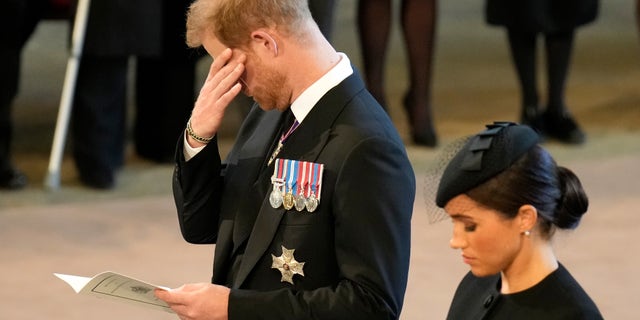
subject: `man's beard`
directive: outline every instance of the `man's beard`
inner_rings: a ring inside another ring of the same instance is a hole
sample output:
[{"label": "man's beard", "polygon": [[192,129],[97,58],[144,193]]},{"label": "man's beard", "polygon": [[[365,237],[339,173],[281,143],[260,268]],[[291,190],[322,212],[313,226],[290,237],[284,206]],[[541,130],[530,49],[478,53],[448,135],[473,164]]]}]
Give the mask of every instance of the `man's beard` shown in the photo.
[{"label": "man's beard", "polygon": [[290,96],[285,88],[286,83],[286,76],[281,73],[263,68],[256,73],[260,75],[260,81],[252,90],[253,99],[259,104],[262,109],[266,111],[276,109],[283,111],[290,105]]}]

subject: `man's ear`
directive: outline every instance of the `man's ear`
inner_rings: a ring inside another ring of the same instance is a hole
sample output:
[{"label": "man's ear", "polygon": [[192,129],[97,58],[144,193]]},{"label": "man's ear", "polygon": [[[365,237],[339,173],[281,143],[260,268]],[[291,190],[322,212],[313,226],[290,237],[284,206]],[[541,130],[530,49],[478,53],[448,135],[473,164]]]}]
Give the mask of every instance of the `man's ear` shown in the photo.
[{"label": "man's ear", "polygon": [[270,34],[264,30],[257,30],[251,33],[252,44],[257,52],[269,53],[274,57],[278,55],[278,43],[275,37]]},{"label": "man's ear", "polygon": [[517,218],[519,224],[520,232],[524,233],[524,232],[533,230],[536,225],[538,216],[536,208],[531,205],[527,204],[521,206],[518,210]]}]

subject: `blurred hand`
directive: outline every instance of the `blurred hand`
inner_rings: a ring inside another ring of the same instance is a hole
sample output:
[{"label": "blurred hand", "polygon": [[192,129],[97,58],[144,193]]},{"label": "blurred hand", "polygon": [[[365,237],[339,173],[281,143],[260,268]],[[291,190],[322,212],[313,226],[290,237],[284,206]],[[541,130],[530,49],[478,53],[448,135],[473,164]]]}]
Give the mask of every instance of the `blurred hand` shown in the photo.
[{"label": "blurred hand", "polygon": [[178,288],[170,290],[156,289],[154,293],[160,299],[168,303],[172,310],[183,320],[224,320],[228,319],[228,305],[230,289],[226,287],[208,283],[198,283],[194,284],[186,284]]}]

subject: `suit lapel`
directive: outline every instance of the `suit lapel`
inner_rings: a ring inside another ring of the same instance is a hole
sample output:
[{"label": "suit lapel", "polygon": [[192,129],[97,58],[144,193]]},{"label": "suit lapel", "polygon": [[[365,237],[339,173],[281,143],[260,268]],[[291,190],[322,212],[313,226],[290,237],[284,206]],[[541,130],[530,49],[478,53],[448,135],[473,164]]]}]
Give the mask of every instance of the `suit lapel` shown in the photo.
[{"label": "suit lapel", "polygon": [[[237,143],[242,146],[237,153],[230,152],[229,161],[235,166],[232,181],[243,181],[247,184],[240,188],[239,194],[235,194],[234,198],[229,206],[235,208],[233,215],[234,223],[232,236],[234,253],[246,240],[249,236],[261,204],[261,200],[265,198],[265,181],[269,176],[265,167],[265,160],[280,128],[280,124],[283,116],[279,111],[265,112],[255,123],[255,129],[250,137],[239,137]],[[238,204],[238,197],[245,197],[241,200]]]},{"label": "suit lapel", "polygon": [[[352,75],[339,85],[328,92],[316,105],[301,124],[287,141],[278,158],[302,160],[315,162],[331,136],[335,120],[350,100],[360,91],[364,89],[364,85],[358,76]],[[281,220],[285,212],[284,208],[273,209],[269,203],[267,194],[270,189],[270,184],[268,180],[271,175],[263,172],[257,182],[268,187],[251,233],[248,240],[240,267],[232,288],[240,288],[251,271],[269,247],[278,229]],[[273,170],[273,163],[268,170]]]}]

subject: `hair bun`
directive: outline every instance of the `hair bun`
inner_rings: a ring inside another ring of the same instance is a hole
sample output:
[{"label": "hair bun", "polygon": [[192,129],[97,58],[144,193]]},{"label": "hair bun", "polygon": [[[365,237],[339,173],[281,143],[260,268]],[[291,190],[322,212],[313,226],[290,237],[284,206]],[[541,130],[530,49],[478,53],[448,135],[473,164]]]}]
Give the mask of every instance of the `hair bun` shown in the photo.
[{"label": "hair bun", "polygon": [[562,195],[557,204],[555,212],[555,219],[554,223],[558,228],[565,229],[573,229],[577,227],[583,215],[588,210],[588,198],[578,177],[570,170],[564,167],[558,166],[557,168],[558,180],[562,191]]}]

